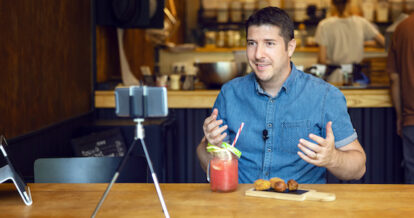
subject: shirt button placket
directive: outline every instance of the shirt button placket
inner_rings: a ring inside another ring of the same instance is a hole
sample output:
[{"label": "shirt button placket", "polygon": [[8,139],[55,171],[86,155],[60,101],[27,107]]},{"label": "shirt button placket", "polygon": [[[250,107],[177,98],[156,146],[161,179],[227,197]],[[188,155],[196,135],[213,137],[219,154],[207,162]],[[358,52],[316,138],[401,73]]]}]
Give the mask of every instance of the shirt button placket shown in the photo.
[{"label": "shirt button placket", "polygon": [[[269,158],[273,157],[272,156],[271,151],[272,153],[271,144],[270,142],[269,144],[270,141],[266,143],[267,149],[267,155],[265,155]],[[268,177],[269,175],[269,171],[268,171],[270,166],[268,166],[270,165],[266,166],[265,171],[265,177]],[[268,132],[272,132],[271,127],[272,129],[273,124],[272,126],[272,123],[268,123],[267,126]]]},{"label": "shirt button placket", "polygon": [[275,99],[271,98],[270,98],[267,103],[266,120],[266,128],[268,132],[268,138],[265,142],[265,148],[264,163],[263,171],[262,172],[265,178],[269,177],[270,173],[269,170],[271,169],[270,165],[272,156],[272,138],[271,136],[273,132],[272,127],[273,129],[273,118],[275,103]]}]

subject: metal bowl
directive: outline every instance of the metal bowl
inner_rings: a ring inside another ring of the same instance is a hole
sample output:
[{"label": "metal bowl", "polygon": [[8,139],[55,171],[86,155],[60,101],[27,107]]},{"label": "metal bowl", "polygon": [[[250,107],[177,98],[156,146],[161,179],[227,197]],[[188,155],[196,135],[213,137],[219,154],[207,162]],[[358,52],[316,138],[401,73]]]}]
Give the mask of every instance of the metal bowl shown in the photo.
[{"label": "metal bowl", "polygon": [[197,63],[194,65],[198,67],[198,72],[197,77],[209,88],[219,88],[225,83],[236,77],[243,75],[245,73],[247,65],[246,63],[240,63],[236,64],[236,62],[230,61],[228,62],[221,62],[201,63]]}]

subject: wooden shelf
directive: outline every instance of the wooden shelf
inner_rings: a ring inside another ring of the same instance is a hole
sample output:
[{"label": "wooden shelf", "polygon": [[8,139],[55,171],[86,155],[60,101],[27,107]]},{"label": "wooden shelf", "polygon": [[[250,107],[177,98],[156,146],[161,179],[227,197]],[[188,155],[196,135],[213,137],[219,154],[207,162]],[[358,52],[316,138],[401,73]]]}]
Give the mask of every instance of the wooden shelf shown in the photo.
[{"label": "wooden shelf", "polygon": [[[347,100],[347,106],[350,108],[365,108],[388,107],[392,107],[392,103],[389,89],[341,89]],[[196,108],[212,108],[212,107],[219,92],[219,90],[198,90],[194,91],[168,91],[168,108]],[[115,108],[115,100],[114,91],[95,91],[95,108]]]},{"label": "wooden shelf", "polygon": [[[244,47],[227,48],[211,47],[198,47],[193,51],[202,53],[205,52],[205,53],[212,52],[227,52],[240,51],[244,51],[247,49]],[[311,47],[302,47],[298,46],[297,48],[296,46],[295,52],[312,52],[316,53],[319,52],[319,47],[315,46]],[[367,53],[380,53],[385,52],[385,49],[383,48],[369,47],[365,47],[364,51]]]}]

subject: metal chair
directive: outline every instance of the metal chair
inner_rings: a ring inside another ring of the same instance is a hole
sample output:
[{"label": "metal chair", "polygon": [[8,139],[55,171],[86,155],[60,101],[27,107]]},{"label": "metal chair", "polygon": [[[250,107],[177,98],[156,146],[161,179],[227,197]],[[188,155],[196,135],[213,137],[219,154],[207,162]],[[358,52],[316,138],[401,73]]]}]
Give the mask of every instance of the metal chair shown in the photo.
[{"label": "metal chair", "polygon": [[[111,180],[118,166],[122,159],[122,157],[71,157],[69,158],[41,158],[36,160],[34,164],[34,182],[37,183],[109,183]],[[135,156],[128,157],[128,159],[124,168],[120,174],[117,182],[124,183],[144,183],[148,182],[147,163],[145,157]]]}]

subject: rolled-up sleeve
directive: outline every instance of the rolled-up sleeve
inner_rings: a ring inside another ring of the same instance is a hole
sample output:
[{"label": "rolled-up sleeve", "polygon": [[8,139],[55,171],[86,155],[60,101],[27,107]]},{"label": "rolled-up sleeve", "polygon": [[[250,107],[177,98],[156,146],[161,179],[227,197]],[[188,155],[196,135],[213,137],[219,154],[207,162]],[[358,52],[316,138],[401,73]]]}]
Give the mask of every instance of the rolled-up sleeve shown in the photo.
[{"label": "rolled-up sleeve", "polygon": [[324,118],[323,125],[323,135],[326,131],[326,123],[332,120],[332,127],[335,138],[335,146],[338,148],[346,145],[357,139],[357,134],[352,124],[348,111],[345,97],[341,91],[335,87],[330,87],[326,97],[324,108],[325,108]]}]

